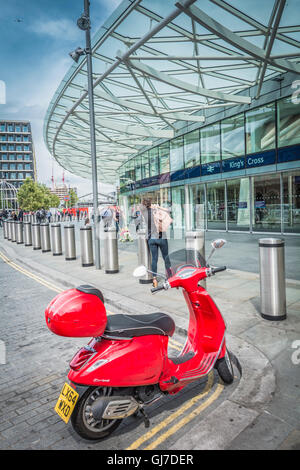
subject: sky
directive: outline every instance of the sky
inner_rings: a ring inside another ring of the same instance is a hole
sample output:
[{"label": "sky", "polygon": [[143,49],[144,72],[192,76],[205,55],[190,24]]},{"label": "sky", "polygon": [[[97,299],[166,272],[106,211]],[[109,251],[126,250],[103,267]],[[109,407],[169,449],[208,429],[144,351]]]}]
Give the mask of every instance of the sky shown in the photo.
[{"label": "sky", "polygon": [[[51,156],[43,140],[43,127],[45,114],[52,97],[64,76],[73,63],[68,53],[80,46],[85,47],[85,34],[77,27],[76,22],[83,11],[83,0],[0,0],[0,83],[5,82],[6,99],[4,104],[0,95],[0,119],[30,120],[31,124],[37,164],[37,175],[40,182],[51,185],[52,165],[54,169],[54,177],[57,184],[62,183],[63,170]],[[90,10],[93,35],[119,4],[122,0],[90,0]],[[77,186],[79,195],[83,195],[92,191],[92,182],[65,171],[65,181],[68,185]],[[100,191],[106,192],[112,189],[111,185],[100,184]]]}]

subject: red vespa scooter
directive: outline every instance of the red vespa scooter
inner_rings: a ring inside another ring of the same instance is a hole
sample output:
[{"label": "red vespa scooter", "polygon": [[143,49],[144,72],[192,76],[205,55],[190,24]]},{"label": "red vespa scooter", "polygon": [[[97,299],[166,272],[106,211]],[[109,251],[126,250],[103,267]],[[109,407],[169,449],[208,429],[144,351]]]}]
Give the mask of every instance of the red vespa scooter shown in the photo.
[{"label": "red vespa scooter", "polygon": [[[153,293],[171,288],[182,288],[190,316],[187,340],[179,355],[175,357],[168,356],[168,340],[174,333],[175,323],[169,315],[160,312],[140,315],[125,315],[121,314],[106,316],[103,296],[99,290],[91,286],[83,286],[65,291],[54,298],[45,311],[47,325],[51,331],[59,335],[77,337],[93,336],[89,343],[74,356],[70,364],[69,382],[64,385],[56,405],[55,410],[66,423],[71,418],[72,425],[78,434],[87,439],[100,439],[112,433],[124,418],[141,413],[147,428],[149,420],[144,408],[158,399],[164,394],[176,394],[188,384],[207,374],[215,367],[223,381],[227,384],[233,383],[232,355],[227,351],[225,341],[225,324],[220,312],[210,296],[204,288],[199,286],[200,281],[227,268],[210,268],[198,252],[187,250],[180,250],[169,255],[168,278],[162,275],[165,279],[159,287],[151,289]],[[146,267],[138,267],[133,274],[137,277],[144,276]],[[217,240],[212,243],[213,250],[224,245],[225,240]]]}]

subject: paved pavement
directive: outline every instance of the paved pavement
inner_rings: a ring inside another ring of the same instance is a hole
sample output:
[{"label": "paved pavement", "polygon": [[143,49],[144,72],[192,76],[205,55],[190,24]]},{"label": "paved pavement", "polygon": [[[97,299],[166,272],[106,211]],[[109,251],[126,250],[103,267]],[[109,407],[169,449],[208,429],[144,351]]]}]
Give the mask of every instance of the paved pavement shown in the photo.
[{"label": "paved pavement", "polygon": [[[141,421],[129,417],[110,438],[100,443],[90,443],[82,440],[54,414],[53,407],[65,377],[69,359],[79,346],[85,343],[83,339],[61,338],[50,334],[44,323],[43,312],[55,291],[85,283],[93,284],[103,291],[108,307],[113,312],[145,313],[160,310],[171,314],[177,323],[174,350],[183,342],[187,324],[186,308],[181,293],[174,290],[152,296],[149,291],[149,286],[140,284],[130,275],[137,264],[137,257],[131,249],[120,248],[120,274],[108,275],[91,267],[82,269],[80,259],[68,262],[62,257],[54,257],[50,254],[4,240],[0,231],[0,271],[4,312],[1,317],[1,338],[7,345],[7,365],[0,365],[0,448],[71,448],[116,449],[134,448],[173,449],[257,449],[300,448],[299,414],[299,368],[297,350],[300,339],[300,292],[298,279],[290,279],[287,285],[288,319],[282,322],[267,322],[259,316],[259,281],[257,273],[238,270],[229,270],[207,281],[207,288],[223,313],[227,326],[229,347],[239,358],[243,367],[242,380],[237,373],[234,385],[227,387],[218,383],[217,376],[203,379],[172,399],[166,397],[150,409],[151,429],[146,433]],[[215,265],[222,264],[221,253],[228,249],[228,257],[234,260],[236,253],[242,248],[236,244],[219,250],[214,259]],[[292,247],[294,263],[299,265],[299,252]],[[190,408],[181,409],[192,400]]]}]

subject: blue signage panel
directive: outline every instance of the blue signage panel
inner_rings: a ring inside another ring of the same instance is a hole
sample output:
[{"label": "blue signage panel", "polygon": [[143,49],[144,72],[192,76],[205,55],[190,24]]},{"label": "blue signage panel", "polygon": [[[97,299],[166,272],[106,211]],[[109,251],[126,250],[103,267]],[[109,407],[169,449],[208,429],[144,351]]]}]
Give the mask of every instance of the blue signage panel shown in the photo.
[{"label": "blue signage panel", "polygon": [[225,172],[229,171],[240,170],[245,169],[245,157],[243,156],[241,157],[239,157],[222,161],[222,171]]},{"label": "blue signage panel", "polygon": [[246,157],[247,167],[248,168],[256,167],[261,166],[273,164],[276,162],[276,154],[275,150],[271,150],[266,152],[252,155]]},{"label": "blue signage panel", "polygon": [[188,178],[193,178],[200,177],[200,165],[197,165],[199,166],[188,168],[187,167],[186,172],[185,177]]},{"label": "blue signage panel", "polygon": [[201,172],[202,176],[206,175],[210,175],[220,173],[221,169],[221,162],[211,162],[213,163],[203,164],[201,166]]},{"label": "blue signage panel", "polygon": [[177,181],[185,179],[185,169],[180,169],[182,170],[178,170],[171,173],[170,178],[171,181]]},{"label": "blue signage panel", "polygon": [[297,146],[294,146],[283,148],[278,149],[278,163],[290,161],[300,160],[300,145],[295,145]]}]

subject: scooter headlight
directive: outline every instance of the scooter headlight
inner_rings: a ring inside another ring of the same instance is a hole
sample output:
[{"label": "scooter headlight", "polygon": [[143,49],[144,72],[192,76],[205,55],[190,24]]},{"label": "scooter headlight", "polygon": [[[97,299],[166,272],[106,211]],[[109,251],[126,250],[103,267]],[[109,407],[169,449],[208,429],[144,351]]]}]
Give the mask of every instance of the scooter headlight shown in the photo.
[{"label": "scooter headlight", "polygon": [[108,362],[108,360],[98,360],[94,362],[87,370],[87,372],[91,372],[102,366]]}]

